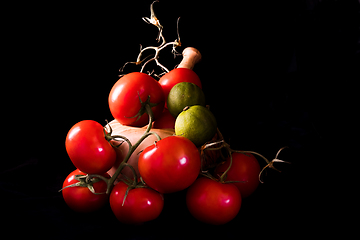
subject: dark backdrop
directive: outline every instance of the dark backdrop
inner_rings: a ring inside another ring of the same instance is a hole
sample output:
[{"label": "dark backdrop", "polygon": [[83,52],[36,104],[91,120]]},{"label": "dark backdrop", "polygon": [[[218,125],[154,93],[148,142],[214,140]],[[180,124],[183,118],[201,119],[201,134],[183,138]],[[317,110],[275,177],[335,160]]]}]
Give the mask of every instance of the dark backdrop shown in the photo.
[{"label": "dark backdrop", "polygon": [[[183,192],[165,196],[165,207],[160,217],[138,228],[119,224],[108,206],[95,214],[78,214],[69,209],[58,192],[64,179],[74,168],[65,151],[64,140],[70,127],[81,120],[92,119],[105,125],[105,119],[112,120],[107,101],[109,91],[118,78],[118,69],[126,62],[135,60],[139,51],[139,45],[148,46],[156,44],[157,28],[143,22],[141,17],[149,17],[150,1],[119,1],[111,4],[95,2],[83,4],[58,2],[41,5],[32,4],[9,7],[13,14],[7,19],[6,26],[11,74],[8,78],[10,96],[3,103],[7,110],[4,124],[8,141],[4,153],[11,151],[12,156],[4,156],[0,176],[1,197],[7,221],[4,230],[17,229],[13,234],[46,235],[51,231],[51,239],[70,239],[93,236],[98,233],[120,239],[183,239],[187,236],[206,238],[219,237],[265,236],[290,237],[299,234],[320,233],[333,221],[331,217],[346,212],[335,207],[342,187],[329,168],[336,163],[337,172],[343,169],[333,154],[347,138],[346,133],[355,114],[355,80],[359,80],[359,1],[320,1],[316,0],[216,2],[215,1],[161,1],[153,6],[163,27],[167,42],[176,39],[176,19],[181,16],[179,28],[183,48],[190,46],[198,48],[204,58],[194,69],[201,79],[207,100],[227,141],[235,149],[254,150],[272,159],[280,147],[290,146],[280,154],[280,159],[291,161],[291,165],[278,165],[282,173],[269,170],[264,182],[252,196],[244,200],[239,214],[233,221],[223,226],[209,226],[194,220],[186,209]],[[162,52],[160,61],[171,70],[182,58],[173,59],[169,49]],[[129,67],[124,71],[137,71],[137,68]],[[149,71],[155,66],[149,65]]]}]

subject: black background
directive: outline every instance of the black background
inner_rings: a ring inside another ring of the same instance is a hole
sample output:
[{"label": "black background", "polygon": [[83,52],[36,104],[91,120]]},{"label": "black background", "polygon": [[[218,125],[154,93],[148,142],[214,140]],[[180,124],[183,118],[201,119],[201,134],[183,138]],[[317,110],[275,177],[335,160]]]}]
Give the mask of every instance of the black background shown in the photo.
[{"label": "black background", "polygon": [[[194,69],[201,79],[207,101],[227,142],[235,149],[256,151],[271,159],[282,146],[290,146],[278,157],[293,164],[277,165],[281,173],[269,170],[264,182],[252,196],[244,200],[239,215],[225,226],[210,226],[196,221],[187,211],[184,199],[185,191],[165,196],[165,207],[159,218],[141,226],[127,226],[119,223],[113,215],[109,206],[98,212],[89,214],[78,214],[69,209],[58,192],[64,179],[74,168],[65,151],[64,140],[70,127],[81,120],[92,119],[105,125],[105,119],[112,120],[107,101],[109,91],[118,78],[118,70],[126,61],[135,61],[141,43],[144,47],[156,44],[157,28],[144,22],[141,18],[150,16],[149,8],[151,0],[110,3],[89,2],[85,4],[57,2],[49,4],[9,6],[10,15],[4,23],[7,57],[11,74],[4,78],[7,85],[3,87],[4,108],[7,115],[3,117],[5,133],[9,146],[4,147],[4,152],[3,165],[0,172],[0,189],[7,225],[1,227],[15,235],[46,236],[52,231],[51,239],[70,239],[99,236],[122,239],[183,239],[188,236],[212,239],[221,237],[238,238],[246,236],[263,237],[287,237],[312,234],[324,234],[327,227],[334,231],[344,231],[336,225],[342,220],[331,218],[347,212],[344,205],[339,205],[339,200],[350,195],[335,172],[347,171],[349,167],[340,163],[350,161],[335,154],[355,131],[357,127],[350,127],[356,114],[355,80],[359,80],[359,1],[326,1],[308,0],[286,1],[161,1],[153,6],[163,28],[166,41],[176,40],[176,19],[181,16],[179,30],[183,45],[179,51],[189,46],[198,48],[204,58]],[[160,61],[170,69],[181,61],[181,56],[174,60],[168,47],[161,53]],[[147,70],[160,70],[154,65],[148,65]],[[124,71],[140,71],[135,67],[130,67]]]}]

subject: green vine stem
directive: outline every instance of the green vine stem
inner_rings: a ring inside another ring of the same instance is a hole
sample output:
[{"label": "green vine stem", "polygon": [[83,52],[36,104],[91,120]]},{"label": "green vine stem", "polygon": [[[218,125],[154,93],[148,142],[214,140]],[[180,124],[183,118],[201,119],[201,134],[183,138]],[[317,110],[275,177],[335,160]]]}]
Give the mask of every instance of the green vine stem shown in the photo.
[{"label": "green vine stem", "polygon": [[150,131],[152,127],[153,120],[154,118],[152,110],[149,104],[146,104],[145,109],[146,107],[146,111],[149,116],[149,122],[148,126],[146,130],[140,139],[133,145],[129,144],[129,150],[126,156],[119,166],[115,173],[114,174],[110,179],[108,182],[106,194],[110,194],[112,188],[115,181],[116,180],[123,169],[127,164],[127,162],[132,154],[141,143],[143,141],[149,136],[151,135],[155,135],[156,136],[158,140],[162,140],[158,134],[151,132]]},{"label": "green vine stem", "polygon": [[[150,132],[154,118],[150,103],[146,103],[145,106],[145,111],[149,116],[149,123],[147,129],[137,142],[133,145],[131,143],[126,137],[120,135],[112,136],[111,135],[111,140],[115,139],[116,138],[123,139],[129,146],[129,150],[123,161],[120,164],[113,176],[109,179],[107,179],[97,174],[92,174],[88,176],[91,177],[97,177],[101,179],[107,183],[107,189],[106,194],[110,194],[111,191],[113,187],[114,183],[120,174],[123,169],[127,166],[131,168],[132,171],[134,169],[133,168],[129,166],[128,161],[133,153],[137,148],[147,137],[151,135],[155,135],[157,137],[158,141],[162,139],[161,138],[158,134],[154,132]],[[112,130],[110,129],[109,133],[112,133]],[[136,177],[136,174],[134,174],[134,177]]]}]

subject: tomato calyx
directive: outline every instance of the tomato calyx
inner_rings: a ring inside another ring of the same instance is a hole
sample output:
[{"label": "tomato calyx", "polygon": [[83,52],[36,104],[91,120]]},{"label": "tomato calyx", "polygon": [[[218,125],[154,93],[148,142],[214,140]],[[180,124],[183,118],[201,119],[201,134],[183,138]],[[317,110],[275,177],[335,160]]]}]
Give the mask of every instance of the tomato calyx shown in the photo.
[{"label": "tomato calyx", "polygon": [[132,170],[134,177],[135,178],[131,179],[128,177],[124,175],[123,174],[123,178],[120,180],[123,182],[128,186],[127,190],[126,190],[122,204],[123,207],[125,203],[125,201],[128,195],[130,190],[138,188],[147,188],[146,184],[145,183],[141,177],[139,179],[138,177],[135,170],[131,165],[126,163],[125,165],[129,167],[130,167],[131,171]]},{"label": "tomato calyx", "polygon": [[[140,96],[140,92],[137,92],[141,106],[140,110],[138,112],[135,116],[129,117],[126,118],[137,118],[135,122],[139,120],[143,114],[147,113],[149,116],[149,122],[147,130],[146,128],[146,133],[147,133],[151,130],[152,124],[154,120],[154,115],[152,109],[154,107],[158,105],[158,103],[151,103],[150,100],[150,95],[148,95],[147,100],[143,102]],[[105,138],[113,147],[117,148],[121,146],[124,142],[125,141],[129,145],[129,149],[133,146],[127,137],[120,135],[112,135],[112,128],[109,124],[107,120],[104,120],[108,123],[107,124],[104,128],[104,134]],[[118,141],[118,138],[122,140],[118,145],[114,145],[112,142],[113,140]],[[107,127],[109,128],[109,132],[107,132]],[[158,136],[159,139],[159,136],[155,133],[151,133]]]},{"label": "tomato calyx", "polygon": [[67,188],[74,187],[86,187],[94,194],[106,194],[106,192],[97,193],[94,188],[93,185],[93,184],[98,182],[101,181],[105,181],[107,184],[108,179],[100,175],[92,175],[86,174],[88,175],[75,175],[74,179],[78,181],[78,182],[75,183],[67,186],[59,190],[59,192]]},{"label": "tomato calyx", "polygon": [[[129,117],[125,117],[128,118],[137,118],[135,122],[139,120],[144,113],[148,113],[147,107],[145,106],[149,106],[150,108],[154,107],[158,105],[157,103],[151,103],[150,100],[150,96],[149,94],[145,102],[143,102],[140,96],[140,93],[138,92],[137,91],[139,99],[141,106],[140,110],[138,112],[135,116]],[[152,115],[152,110],[151,113]]]}]

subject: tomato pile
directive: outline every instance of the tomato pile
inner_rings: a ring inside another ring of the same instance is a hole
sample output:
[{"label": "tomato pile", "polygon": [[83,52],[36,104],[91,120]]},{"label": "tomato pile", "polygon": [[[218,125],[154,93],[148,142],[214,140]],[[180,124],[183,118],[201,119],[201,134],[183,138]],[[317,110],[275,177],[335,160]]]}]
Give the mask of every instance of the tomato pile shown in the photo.
[{"label": "tomato pile", "polygon": [[[202,84],[199,77],[192,69],[195,63],[194,58],[201,56],[197,49],[187,48],[183,51],[183,59],[178,68],[168,71],[162,64],[158,64],[166,73],[157,80],[149,74],[134,72],[123,75],[113,86],[108,97],[110,111],[115,120],[113,122],[123,127],[136,130],[137,134],[118,135],[109,123],[104,127],[96,121],[86,120],[76,123],[68,132],[65,143],[67,154],[76,168],[65,180],[61,190],[66,204],[75,211],[84,212],[96,211],[108,203],[117,219],[122,223],[137,224],[156,219],[161,214],[164,204],[163,194],[169,194],[187,189],[185,201],[189,211],[199,221],[215,225],[224,224],[232,220],[239,212],[242,200],[252,194],[258,186],[264,169],[273,167],[274,162],[285,162],[277,158],[279,151],[274,160],[270,161],[257,152],[233,150],[224,140],[216,124],[216,118],[205,104],[205,96],[202,91]],[[151,18],[145,20],[159,28],[159,36],[162,40],[161,49],[167,44],[162,35],[162,27],[154,14],[152,3],[151,8]],[[254,155],[261,157],[268,164],[262,169]],[[172,43],[173,47],[181,45],[180,38]],[[158,63],[158,59],[154,57],[153,60]],[[160,48],[151,47],[155,50]]]}]

